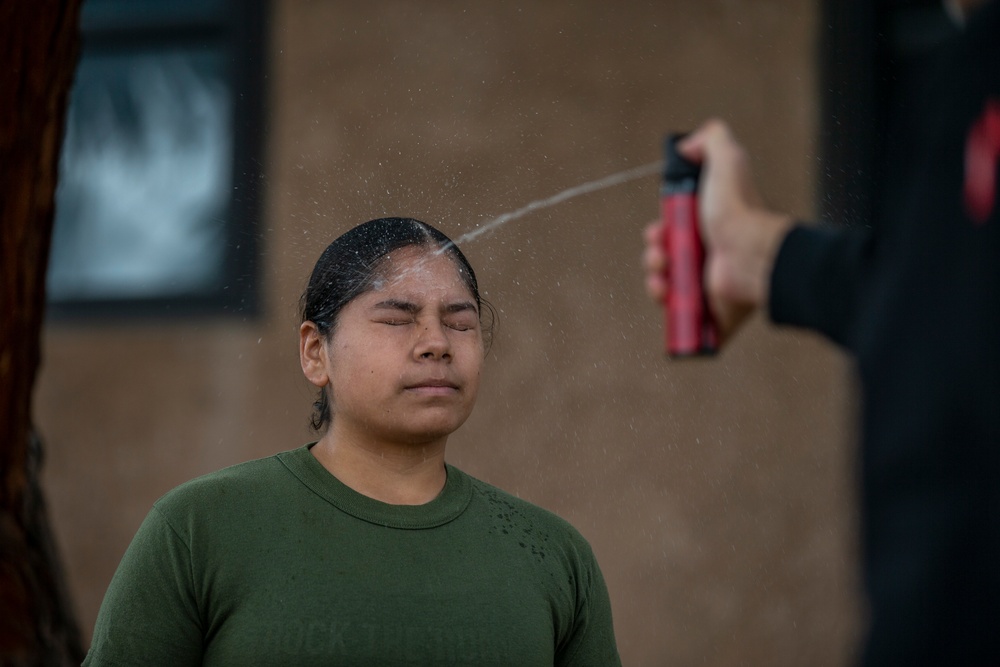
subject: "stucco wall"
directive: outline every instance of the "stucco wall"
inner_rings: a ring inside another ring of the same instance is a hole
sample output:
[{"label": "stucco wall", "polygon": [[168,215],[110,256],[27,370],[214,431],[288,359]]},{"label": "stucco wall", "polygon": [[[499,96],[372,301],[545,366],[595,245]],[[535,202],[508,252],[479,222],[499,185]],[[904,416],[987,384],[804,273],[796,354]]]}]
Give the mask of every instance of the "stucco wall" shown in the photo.
[{"label": "stucco wall", "polygon": [[[663,132],[691,127],[710,114],[727,118],[751,150],[762,188],[771,203],[808,217],[813,209],[817,122],[816,3],[803,0],[663,2],[516,2],[275,0],[272,18],[263,245],[264,315],[253,322],[220,319],[53,326],[48,328],[35,417],[49,447],[45,484],[80,618],[88,637],[105,588],[127,543],[155,497],[192,476],[306,443],[312,394],[297,365],[296,301],[313,263],[327,242],[354,224],[389,213],[423,218],[456,237],[509,211],[587,181],[658,160]],[[774,329],[759,319],[714,360],[675,362],[663,358],[661,311],[643,296],[639,262],[642,225],[657,214],[657,178],[647,177],[537,211],[463,246],[500,317],[477,411],[448,444],[453,464],[568,518],[592,542],[612,594],[620,650],[627,665],[839,665],[847,663],[863,621],[855,570],[852,383],[841,353],[812,335]]]}]

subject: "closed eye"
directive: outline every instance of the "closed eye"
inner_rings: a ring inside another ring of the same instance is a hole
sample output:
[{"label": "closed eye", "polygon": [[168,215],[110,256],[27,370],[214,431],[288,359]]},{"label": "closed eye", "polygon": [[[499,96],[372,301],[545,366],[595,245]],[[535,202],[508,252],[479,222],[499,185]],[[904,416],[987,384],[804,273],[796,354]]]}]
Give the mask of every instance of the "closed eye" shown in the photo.
[{"label": "closed eye", "polygon": [[478,312],[474,304],[470,302],[459,302],[446,307],[443,319],[444,325],[458,331],[466,331],[477,328],[479,324],[478,316]]},{"label": "closed eye", "polygon": [[376,313],[375,317],[373,318],[375,322],[392,326],[401,326],[414,323],[416,320],[416,314],[419,309],[416,305],[405,301],[392,299],[380,302],[374,306]]},{"label": "closed eye", "polygon": [[444,321],[445,326],[454,330],[461,331],[468,331],[477,328],[478,322],[474,315],[470,317],[454,317],[446,318]]},{"label": "closed eye", "polygon": [[[391,326],[402,326],[417,323],[421,308],[414,303],[393,299],[388,299],[374,305],[375,314],[373,318],[374,322]],[[446,306],[441,315],[443,325],[450,329],[462,332],[477,329],[479,325],[479,313],[474,303],[462,301]]]}]

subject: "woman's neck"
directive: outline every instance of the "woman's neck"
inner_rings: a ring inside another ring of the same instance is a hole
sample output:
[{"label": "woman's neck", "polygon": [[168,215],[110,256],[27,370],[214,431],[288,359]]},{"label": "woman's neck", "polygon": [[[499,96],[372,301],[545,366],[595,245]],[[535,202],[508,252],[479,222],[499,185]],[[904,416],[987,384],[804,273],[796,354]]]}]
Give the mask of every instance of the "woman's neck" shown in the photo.
[{"label": "woman's neck", "polygon": [[314,456],[330,473],[351,489],[376,500],[394,505],[420,505],[431,501],[439,495],[446,481],[444,458],[446,438],[424,444],[403,444],[379,442],[350,434],[340,433],[334,424],[311,449]]}]

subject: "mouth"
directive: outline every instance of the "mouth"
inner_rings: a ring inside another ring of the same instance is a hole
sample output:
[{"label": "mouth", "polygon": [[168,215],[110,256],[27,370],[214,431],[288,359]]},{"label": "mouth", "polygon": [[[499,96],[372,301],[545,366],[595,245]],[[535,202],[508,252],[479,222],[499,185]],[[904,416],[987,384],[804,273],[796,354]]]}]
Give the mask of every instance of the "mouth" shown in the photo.
[{"label": "mouth", "polygon": [[445,379],[429,379],[422,380],[406,385],[405,390],[418,393],[432,395],[448,395],[457,392],[459,389],[458,385]]}]

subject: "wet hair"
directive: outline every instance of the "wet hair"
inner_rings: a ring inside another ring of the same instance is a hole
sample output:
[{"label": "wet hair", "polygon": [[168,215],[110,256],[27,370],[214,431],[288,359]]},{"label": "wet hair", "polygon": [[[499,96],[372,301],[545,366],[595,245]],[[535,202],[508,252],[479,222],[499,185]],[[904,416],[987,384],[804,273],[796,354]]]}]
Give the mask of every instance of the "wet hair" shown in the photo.
[{"label": "wet hair", "polygon": [[[371,220],[355,227],[334,240],[319,257],[300,301],[301,322],[312,321],[325,340],[329,340],[336,326],[339,313],[353,299],[373,289],[377,281],[383,278],[382,270],[390,253],[411,246],[421,246],[448,255],[456,264],[461,278],[474,298],[482,322],[484,309],[489,316],[488,322],[483,325],[484,341],[488,350],[495,314],[491,305],[481,298],[475,273],[467,259],[455,243],[439,230],[424,222],[410,218],[387,217]],[[322,387],[315,402],[311,425],[317,431],[326,430],[333,417],[327,387]]]}]

